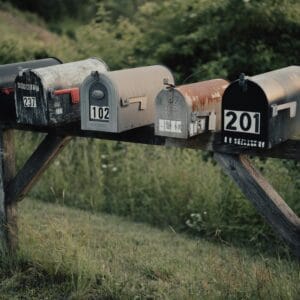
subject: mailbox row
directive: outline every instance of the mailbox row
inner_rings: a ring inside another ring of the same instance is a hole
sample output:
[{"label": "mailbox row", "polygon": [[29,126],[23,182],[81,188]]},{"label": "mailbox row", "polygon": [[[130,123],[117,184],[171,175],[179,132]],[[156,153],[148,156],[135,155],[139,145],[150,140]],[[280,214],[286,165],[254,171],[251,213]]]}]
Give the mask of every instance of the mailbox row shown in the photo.
[{"label": "mailbox row", "polygon": [[167,67],[157,65],[109,72],[107,65],[102,60],[94,58],[64,64],[56,58],[44,59],[0,66],[0,98],[1,102],[0,121],[5,118],[16,119],[18,123],[39,126],[59,126],[81,120],[81,129],[117,133],[154,123],[156,135],[184,139],[188,139],[209,131],[217,132],[221,130],[223,143],[240,147],[269,148],[292,137],[300,132],[300,67],[293,66],[251,77],[241,75],[239,79],[231,83],[223,79],[215,79],[176,87],[173,76]]}]

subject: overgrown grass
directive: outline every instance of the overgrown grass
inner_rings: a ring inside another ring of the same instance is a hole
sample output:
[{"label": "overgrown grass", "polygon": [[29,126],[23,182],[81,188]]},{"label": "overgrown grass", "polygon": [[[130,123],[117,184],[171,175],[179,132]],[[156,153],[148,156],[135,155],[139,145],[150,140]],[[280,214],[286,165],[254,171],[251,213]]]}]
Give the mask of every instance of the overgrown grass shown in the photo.
[{"label": "overgrown grass", "polygon": [[255,254],[250,250],[236,248],[223,244],[216,245],[200,239],[192,239],[169,230],[161,231],[142,224],[132,223],[116,217],[100,214],[94,214],[51,204],[44,204],[26,198],[20,207],[20,248],[17,261],[14,266],[9,267],[2,261],[0,272],[0,289],[1,299],[297,299],[300,293],[299,279],[300,275],[299,263],[287,257],[270,257]]},{"label": "overgrown grass", "polygon": [[[55,202],[92,211],[103,211],[108,213],[126,216],[135,221],[144,222],[160,227],[172,226],[176,231],[188,231],[199,236],[217,240],[222,239],[228,242],[255,244],[271,250],[279,245],[279,241],[275,237],[269,226],[265,224],[257,212],[241,193],[230,179],[226,177],[206,152],[139,145],[83,139],[78,138],[71,142],[42,178],[30,195],[34,198],[49,202]],[[300,207],[298,199],[300,177],[297,164],[284,161],[270,159],[266,161],[255,160],[256,165],[270,180],[296,212],[300,213]],[[32,145],[37,144],[41,136],[20,133],[17,138],[18,160],[19,168],[32,149]]]}]

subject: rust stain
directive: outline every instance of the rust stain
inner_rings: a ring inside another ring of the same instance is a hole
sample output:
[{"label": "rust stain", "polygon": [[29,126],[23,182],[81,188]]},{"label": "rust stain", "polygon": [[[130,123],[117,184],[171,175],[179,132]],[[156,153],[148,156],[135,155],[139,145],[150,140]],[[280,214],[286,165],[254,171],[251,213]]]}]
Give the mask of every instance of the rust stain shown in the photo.
[{"label": "rust stain", "polygon": [[192,104],[192,112],[199,111],[205,111],[210,109],[211,107],[216,106],[221,104],[222,97],[225,90],[229,83],[225,80],[221,79],[216,79],[180,86],[177,88],[183,95],[185,97],[190,99]]}]

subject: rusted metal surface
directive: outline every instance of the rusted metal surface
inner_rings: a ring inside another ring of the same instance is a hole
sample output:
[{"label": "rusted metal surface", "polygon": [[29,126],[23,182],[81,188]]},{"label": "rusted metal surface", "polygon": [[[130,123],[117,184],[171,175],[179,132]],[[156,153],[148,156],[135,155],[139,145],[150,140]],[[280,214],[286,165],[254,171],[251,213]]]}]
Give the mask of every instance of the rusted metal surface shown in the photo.
[{"label": "rusted metal surface", "polygon": [[108,67],[103,61],[95,58],[91,58],[85,60],[59,65],[43,68],[22,71],[16,80],[16,105],[17,121],[23,124],[27,124],[47,126],[52,126],[77,121],[80,119],[79,90],[80,86],[85,78],[94,70],[101,72],[107,72]]},{"label": "rusted metal surface", "polygon": [[193,83],[193,84],[184,85],[177,87],[177,90],[180,91],[185,98],[187,102],[191,103],[192,112],[203,111],[211,111],[216,109],[220,112],[222,98],[224,91],[228,85],[228,81],[221,79],[213,79],[215,80],[210,80],[202,82]]},{"label": "rusted metal surface", "polygon": [[222,96],[228,84],[227,80],[219,79],[212,80],[206,81],[175,87],[168,87],[159,93],[156,100],[156,135],[167,136],[177,138],[182,138],[186,139],[207,131],[220,131],[221,127],[221,108]]},{"label": "rusted metal surface", "polygon": [[121,132],[154,123],[154,112],[155,98],[157,94],[164,86],[164,80],[169,82],[170,84],[174,84],[174,79],[172,73],[164,66],[157,65],[116,71],[98,75],[95,73],[87,78],[83,84],[81,90],[81,125],[83,130],[91,130],[107,132]]}]

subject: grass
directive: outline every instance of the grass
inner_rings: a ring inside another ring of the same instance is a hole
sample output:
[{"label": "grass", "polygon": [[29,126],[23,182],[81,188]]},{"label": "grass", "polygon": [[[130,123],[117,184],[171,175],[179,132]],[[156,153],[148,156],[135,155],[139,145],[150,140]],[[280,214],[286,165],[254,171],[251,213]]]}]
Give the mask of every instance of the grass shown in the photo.
[{"label": "grass", "polygon": [[19,224],[20,247],[17,261],[8,266],[8,262],[2,260],[0,272],[0,299],[297,299],[300,293],[300,265],[290,257],[269,257],[263,254],[258,255],[249,249],[237,248],[223,244],[215,244],[199,239],[193,239],[170,230],[162,231],[140,223],[132,223],[120,218],[103,214],[95,214],[52,204],[46,204],[26,199],[19,208],[20,216]]}]

